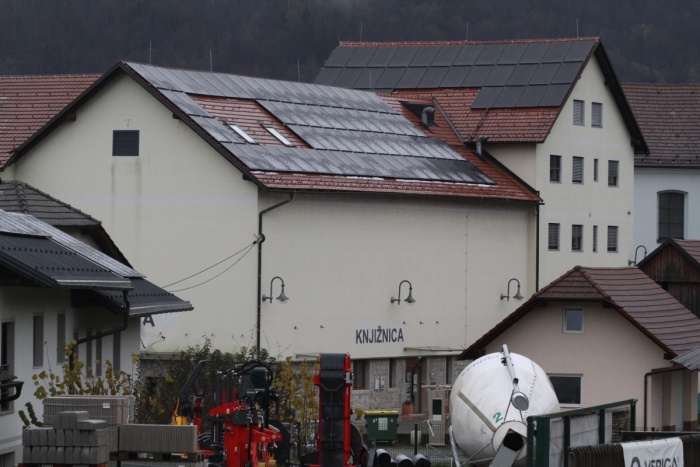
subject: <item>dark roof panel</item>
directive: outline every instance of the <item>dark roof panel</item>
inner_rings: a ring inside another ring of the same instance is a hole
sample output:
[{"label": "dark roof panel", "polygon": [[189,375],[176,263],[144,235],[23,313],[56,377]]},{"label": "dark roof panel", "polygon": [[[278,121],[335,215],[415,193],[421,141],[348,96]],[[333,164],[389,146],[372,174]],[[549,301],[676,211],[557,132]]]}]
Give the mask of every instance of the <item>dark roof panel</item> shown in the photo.
[{"label": "dark roof panel", "polygon": [[568,93],[570,86],[565,84],[559,84],[555,85],[550,85],[547,89],[540,102],[539,106],[552,107],[558,107],[562,105],[565,98]]},{"label": "dark roof panel", "polygon": [[593,49],[595,45],[595,41],[577,41],[572,43],[571,47],[563,61],[567,62],[584,62]]},{"label": "dark roof panel", "polygon": [[485,82],[483,86],[504,86],[508,81],[515,68],[515,65],[495,65],[492,71]]},{"label": "dark roof panel", "polygon": [[396,88],[401,78],[405,72],[405,68],[386,68],[379,79],[377,80],[376,85],[377,88],[386,89],[392,89],[392,90]]},{"label": "dark roof panel", "polygon": [[466,78],[462,84],[462,87],[482,87],[491,73],[494,67],[492,66],[475,66],[471,67],[469,74]]},{"label": "dark roof panel", "polygon": [[462,49],[464,47],[455,45],[451,45],[449,46],[442,46],[439,51],[432,63],[432,66],[451,66]]},{"label": "dark roof panel", "polygon": [[538,107],[548,87],[547,85],[530,85],[525,88],[517,104],[517,107]]},{"label": "dark roof panel", "polygon": [[348,61],[355,51],[356,47],[336,47],[329,57],[325,62],[325,66],[330,67],[344,67]]},{"label": "dark roof panel", "polygon": [[375,52],[369,61],[367,65],[369,67],[384,67],[388,66],[392,58],[397,51],[399,47],[377,47]]},{"label": "dark roof panel", "polygon": [[549,43],[545,42],[534,42],[528,44],[526,49],[520,59],[519,63],[524,64],[538,64],[542,62],[542,59],[546,53],[549,47]]},{"label": "dark roof panel", "polygon": [[341,72],[333,85],[350,88],[353,88],[359,77],[362,71],[362,68],[344,68]]},{"label": "dark roof panel", "polygon": [[493,106],[504,88],[502,87],[483,87],[479,92],[473,102],[471,108],[475,109],[484,108],[489,108]]},{"label": "dark roof panel", "polygon": [[342,68],[323,67],[318,74],[314,80],[314,84],[325,85],[334,85],[336,81],[342,70]]},{"label": "dark roof panel", "polygon": [[430,67],[419,83],[417,87],[420,88],[438,88],[443,80],[449,69],[448,67]]},{"label": "dark roof panel", "polygon": [[529,84],[534,85],[546,85],[550,84],[553,78],[559,69],[560,63],[552,63],[550,64],[540,64],[535,71],[531,79]]},{"label": "dark roof panel", "polygon": [[539,65],[533,64],[520,64],[516,66],[507,83],[509,85],[528,85],[538,66]]},{"label": "dark roof panel", "polygon": [[376,84],[379,79],[383,73],[384,68],[374,68],[368,67],[363,69],[354,86],[355,89],[372,90],[376,89]]},{"label": "dark roof panel", "polygon": [[497,63],[499,58],[505,49],[507,44],[493,43],[486,44],[476,60],[475,65],[493,65]]},{"label": "dark roof panel", "polygon": [[581,62],[570,62],[568,63],[562,63],[556,73],[552,79],[551,84],[572,84],[575,80],[579,73],[581,69]]},{"label": "dark roof panel", "polygon": [[406,69],[399,82],[396,87],[399,89],[406,88],[417,88],[420,81],[423,77],[427,71],[428,67],[411,67]]},{"label": "dark roof panel", "polygon": [[527,44],[521,43],[517,43],[515,44],[508,44],[499,58],[496,64],[518,64],[522,56],[527,48]]},{"label": "dark roof panel", "polygon": [[[127,298],[129,301],[129,316],[145,316],[163,313],[189,311],[194,307],[187,301],[182,300],[152,283],[144,279],[132,279],[133,289],[129,291]],[[121,312],[125,306],[122,293],[109,290],[91,290],[83,293],[86,297],[115,312]]]},{"label": "dark roof panel", "polygon": [[430,66],[441,48],[434,46],[421,46],[411,61],[410,66],[413,67],[426,67]]},{"label": "dark roof panel", "polygon": [[481,53],[485,46],[480,44],[476,45],[463,46],[461,50],[455,59],[453,65],[466,65],[470,66],[475,64],[477,59]]},{"label": "dark roof panel", "polygon": [[526,87],[524,86],[507,86],[502,88],[502,91],[494,103],[493,107],[498,108],[509,108],[516,107]]},{"label": "dark roof panel", "polygon": [[542,63],[559,63],[563,62],[568,52],[571,47],[572,42],[557,42],[555,41],[550,43],[546,53],[542,58]]},{"label": "dark roof panel", "polygon": [[471,66],[452,66],[446,74],[441,83],[439,87],[460,87],[464,81],[471,70]]},{"label": "dark roof panel", "polygon": [[345,65],[346,68],[351,67],[365,67],[368,63],[376,51],[376,47],[357,47],[354,52]]},{"label": "dark roof panel", "polygon": [[410,65],[411,61],[418,51],[419,47],[415,46],[408,46],[404,47],[400,47],[389,62],[389,67],[406,67]]}]

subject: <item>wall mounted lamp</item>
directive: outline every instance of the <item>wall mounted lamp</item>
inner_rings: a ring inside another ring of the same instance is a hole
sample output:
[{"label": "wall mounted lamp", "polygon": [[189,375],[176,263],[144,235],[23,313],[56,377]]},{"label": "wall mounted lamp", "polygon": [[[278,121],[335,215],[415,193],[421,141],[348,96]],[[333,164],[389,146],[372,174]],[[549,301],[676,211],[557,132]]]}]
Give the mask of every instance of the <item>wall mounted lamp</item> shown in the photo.
[{"label": "wall mounted lamp", "polygon": [[644,255],[642,259],[644,259],[645,258],[647,254],[647,250],[645,246],[643,245],[638,245],[635,250],[634,260],[628,260],[628,265],[636,265],[637,263],[637,255],[639,248],[642,248],[644,252]]},{"label": "wall mounted lamp", "polygon": [[411,305],[415,303],[417,301],[413,298],[412,293],[412,284],[407,280],[402,280],[399,285],[398,298],[396,298],[392,296],[391,298],[391,302],[392,304],[396,302],[399,306],[400,305],[401,297],[401,288],[403,283],[407,283],[409,287],[409,290],[407,298],[403,300],[408,304]]},{"label": "wall mounted lamp", "polygon": [[501,300],[506,299],[508,302],[511,297],[510,296],[510,286],[511,282],[515,281],[517,284],[517,290],[515,294],[512,298],[513,298],[518,301],[523,299],[524,298],[520,293],[520,284],[518,279],[516,278],[511,278],[508,282],[507,290],[507,294],[501,294],[500,297]]},{"label": "wall mounted lamp", "polygon": [[281,291],[280,295],[276,299],[282,304],[286,303],[289,299],[284,292],[285,285],[283,280],[280,276],[276,276],[271,279],[270,286],[270,295],[262,294],[262,302],[269,300],[271,304],[273,299],[272,295],[273,283],[278,278],[281,283]]}]

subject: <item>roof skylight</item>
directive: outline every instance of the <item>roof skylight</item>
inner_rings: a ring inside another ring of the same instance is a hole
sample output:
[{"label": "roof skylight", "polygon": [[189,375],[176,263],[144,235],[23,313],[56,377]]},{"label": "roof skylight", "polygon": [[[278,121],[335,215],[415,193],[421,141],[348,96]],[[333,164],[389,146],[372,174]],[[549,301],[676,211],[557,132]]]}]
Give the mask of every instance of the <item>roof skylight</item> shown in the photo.
[{"label": "roof skylight", "polygon": [[281,134],[278,130],[271,126],[263,125],[264,128],[274,136],[284,145],[289,147],[293,147],[294,145]]},{"label": "roof skylight", "polygon": [[229,123],[228,126],[241,137],[248,143],[253,144],[257,144],[257,142],[237,125],[233,123]]}]

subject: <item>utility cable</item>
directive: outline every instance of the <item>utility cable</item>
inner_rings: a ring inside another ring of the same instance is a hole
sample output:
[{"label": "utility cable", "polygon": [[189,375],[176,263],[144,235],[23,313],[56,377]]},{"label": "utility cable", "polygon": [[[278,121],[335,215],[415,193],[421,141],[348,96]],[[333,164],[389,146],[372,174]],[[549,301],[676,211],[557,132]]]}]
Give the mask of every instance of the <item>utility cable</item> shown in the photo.
[{"label": "utility cable", "polygon": [[[247,247],[247,251],[231,265],[219,273],[212,277],[198,284],[188,287],[176,290],[168,291],[172,293],[179,292],[187,290],[203,285],[220,276],[226,272],[234,266],[244,258],[253,248],[257,242],[253,242],[252,244]],[[231,257],[236,256],[232,255]],[[216,264],[220,264],[220,262]]]},{"label": "utility cable", "polygon": [[189,279],[205,272],[232,258],[234,257],[246,249],[251,247],[258,243],[257,239],[250,244],[244,247],[240,250],[233,254],[210,266],[200,271],[182,279],[162,287],[165,288],[172,286]]}]

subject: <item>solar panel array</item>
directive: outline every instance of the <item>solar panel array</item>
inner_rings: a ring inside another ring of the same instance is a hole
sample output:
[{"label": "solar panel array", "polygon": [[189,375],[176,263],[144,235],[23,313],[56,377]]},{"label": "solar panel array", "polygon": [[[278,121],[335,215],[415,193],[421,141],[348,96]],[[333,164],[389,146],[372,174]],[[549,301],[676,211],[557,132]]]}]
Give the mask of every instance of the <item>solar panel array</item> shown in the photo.
[{"label": "solar panel array", "polygon": [[471,108],[486,108],[547,107],[560,106],[597,43],[593,40],[565,41],[450,45],[362,46],[338,46],[331,55],[315,80],[316,84],[389,92],[398,89],[420,89],[466,87],[481,88]]},{"label": "solar panel array", "polygon": [[[269,80],[214,73],[167,69],[132,63],[128,64],[212,137],[253,170],[393,178],[487,184],[495,183],[441,140],[429,138],[409,121],[373,93],[326,86]],[[255,100],[309,145],[313,149],[290,147],[245,144],[233,130],[211,115],[188,94]]]}]

